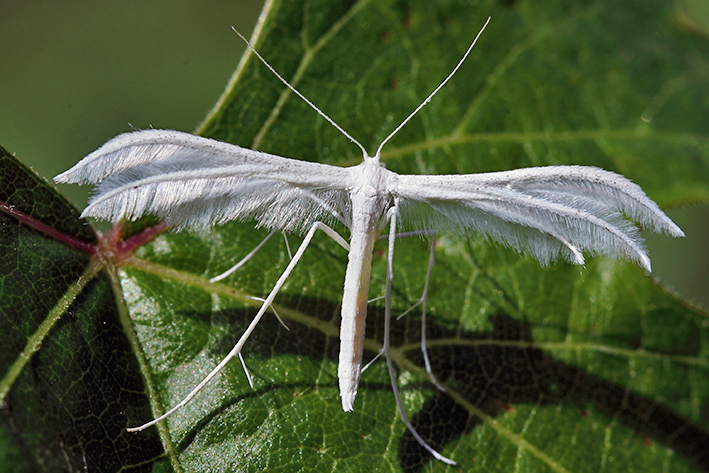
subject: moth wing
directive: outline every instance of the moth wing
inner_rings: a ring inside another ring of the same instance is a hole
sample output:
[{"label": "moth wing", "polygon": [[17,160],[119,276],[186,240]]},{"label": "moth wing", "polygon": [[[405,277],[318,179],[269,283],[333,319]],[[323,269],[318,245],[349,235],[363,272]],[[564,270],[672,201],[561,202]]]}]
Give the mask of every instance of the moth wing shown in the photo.
[{"label": "moth wing", "polygon": [[138,218],[146,214],[154,214],[173,227],[199,230],[231,220],[255,219],[261,226],[292,231],[303,231],[316,221],[338,219],[349,225],[350,204],[346,189],[349,175],[345,168],[285,158],[185,133],[169,130],[147,130],[119,135],[106,143],[67,171],[55,177],[55,182],[96,184],[95,191],[82,215],[113,221]]},{"label": "moth wing", "polygon": [[572,166],[551,166],[492,173],[460,175],[398,175],[391,187],[392,194],[400,198],[401,221],[421,227],[467,235],[474,232],[500,242],[519,251],[529,252],[543,264],[559,257],[578,264],[584,264],[583,252],[630,259],[650,271],[650,261],[638,229],[631,221],[674,236],[684,236],[682,232],[639,187],[623,176],[594,167]]}]

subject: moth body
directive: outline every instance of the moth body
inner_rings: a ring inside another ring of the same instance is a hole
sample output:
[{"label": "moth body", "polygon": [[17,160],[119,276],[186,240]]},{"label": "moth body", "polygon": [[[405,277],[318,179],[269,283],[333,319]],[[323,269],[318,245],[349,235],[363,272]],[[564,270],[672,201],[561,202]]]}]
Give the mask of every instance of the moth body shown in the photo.
[{"label": "moth body", "polygon": [[350,247],[345,277],[341,312],[340,349],[338,368],[338,378],[343,411],[353,411],[353,405],[360,379],[367,308],[373,249],[376,240],[381,232],[381,223],[388,208],[391,204],[386,188],[387,177],[390,173],[374,158],[368,158],[361,164],[350,169],[354,184],[350,190],[350,197],[352,212]]}]

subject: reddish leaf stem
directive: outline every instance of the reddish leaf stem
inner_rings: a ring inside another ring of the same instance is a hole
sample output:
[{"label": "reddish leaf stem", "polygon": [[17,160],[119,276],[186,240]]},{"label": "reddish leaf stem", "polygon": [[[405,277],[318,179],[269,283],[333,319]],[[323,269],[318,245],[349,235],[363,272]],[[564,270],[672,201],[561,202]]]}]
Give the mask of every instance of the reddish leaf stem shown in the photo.
[{"label": "reddish leaf stem", "polygon": [[105,236],[98,235],[100,245],[96,245],[84,241],[60,231],[19,210],[14,206],[0,200],[0,211],[12,216],[21,222],[49,236],[54,239],[93,256],[99,252],[99,246],[105,250],[110,248],[109,253],[120,259],[131,254],[138,247],[148,242],[160,234],[167,230],[168,226],[163,222],[145,229],[139,233],[130,237],[123,241],[120,240],[123,226],[121,223],[115,224]]},{"label": "reddish leaf stem", "polygon": [[[116,247],[119,252],[128,252],[132,253],[136,248],[145,244],[160,234],[166,231],[169,228],[165,222],[161,222],[156,225],[145,229],[139,233],[117,243]],[[121,226],[117,223],[114,228]]]},{"label": "reddish leaf stem", "polygon": [[91,255],[96,254],[96,247],[92,244],[79,239],[58,230],[32,217],[19,210],[14,206],[0,200],[0,211],[10,215],[28,226],[46,234],[56,240],[78,249]]}]

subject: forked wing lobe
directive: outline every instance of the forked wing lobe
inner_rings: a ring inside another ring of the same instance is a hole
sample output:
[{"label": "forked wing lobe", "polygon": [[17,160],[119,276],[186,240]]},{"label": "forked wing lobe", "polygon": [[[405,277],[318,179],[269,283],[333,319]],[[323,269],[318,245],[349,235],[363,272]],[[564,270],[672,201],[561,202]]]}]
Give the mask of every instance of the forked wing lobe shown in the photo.
[{"label": "forked wing lobe", "polygon": [[213,225],[236,219],[256,219],[262,226],[293,231],[303,231],[316,221],[339,219],[349,225],[348,171],[344,168],[280,157],[185,133],[168,130],[147,130],[119,135],[86,157],[71,169],[57,176],[55,181],[65,183],[96,183],[95,193],[82,215],[115,221],[125,218],[135,219],[145,214],[155,214],[175,228],[206,229]]},{"label": "forked wing lobe", "polygon": [[634,220],[643,226],[675,236],[684,236],[682,232],[637,185],[620,175],[593,167],[571,166],[551,166],[502,172],[464,175],[396,175],[391,185],[391,193],[401,198],[401,220],[404,225],[433,229],[467,235],[473,231],[518,250],[530,253],[544,265],[558,257],[583,265],[583,252],[630,259],[650,271],[650,262],[638,229],[630,220]]}]

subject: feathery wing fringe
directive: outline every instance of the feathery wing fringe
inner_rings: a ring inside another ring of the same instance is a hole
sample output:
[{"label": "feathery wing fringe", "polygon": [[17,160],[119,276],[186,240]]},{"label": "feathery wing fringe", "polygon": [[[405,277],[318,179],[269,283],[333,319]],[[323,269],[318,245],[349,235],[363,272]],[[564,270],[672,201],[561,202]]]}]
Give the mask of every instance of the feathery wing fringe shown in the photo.
[{"label": "feathery wing fringe", "polygon": [[345,168],[284,158],[180,132],[165,130],[148,130],[120,135],[89,155],[71,169],[55,178],[57,182],[93,183],[97,185],[95,193],[83,214],[114,221],[124,218],[135,219],[146,213],[155,214],[175,228],[203,229],[234,219],[255,219],[261,226],[302,232],[316,221],[338,219],[349,227],[352,219],[350,193],[360,188],[382,185],[374,191],[399,198],[402,222],[409,227],[455,232],[466,236],[477,233],[521,251],[528,251],[543,264],[560,258],[583,265],[585,252],[629,259],[650,270],[650,261],[638,230],[631,222],[676,236],[685,235],[637,185],[620,175],[593,167],[553,166],[492,173],[460,175],[399,175],[379,166],[376,171],[378,182],[366,182],[360,166]]},{"label": "feathery wing fringe", "polygon": [[676,236],[684,236],[682,232],[637,185],[620,175],[592,167],[570,166],[551,166],[492,173],[465,175],[398,175],[391,193],[400,197],[402,204],[402,222],[463,234],[475,232],[519,250],[529,252],[543,264],[560,257],[577,264],[583,264],[583,251],[632,260],[650,271],[650,262],[638,229],[624,217],[629,217],[644,226]]},{"label": "feathery wing fringe", "polygon": [[98,186],[82,216],[91,216],[112,221],[123,219],[136,219],[145,214],[155,214],[177,229],[188,228],[201,230],[230,220],[255,219],[264,227],[303,232],[315,221],[340,219],[349,213],[349,197],[345,190],[348,173],[345,168],[284,158],[189,134],[168,130],[147,130],[119,135],[86,157],[71,169],[57,176],[54,181],[65,183],[92,183]]}]

